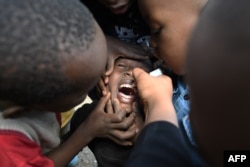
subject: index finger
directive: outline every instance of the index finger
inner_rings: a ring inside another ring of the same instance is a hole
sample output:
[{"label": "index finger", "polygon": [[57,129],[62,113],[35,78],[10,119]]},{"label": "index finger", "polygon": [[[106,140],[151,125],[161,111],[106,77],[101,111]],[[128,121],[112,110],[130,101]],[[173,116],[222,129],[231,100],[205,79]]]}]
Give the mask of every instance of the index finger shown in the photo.
[{"label": "index finger", "polygon": [[139,82],[144,79],[146,78],[144,77],[148,77],[146,75],[147,73],[143,70],[139,68],[134,68],[133,71],[133,75],[137,82],[139,81]]},{"label": "index finger", "polygon": [[108,102],[108,101],[110,98],[110,92],[108,92],[107,95],[103,96],[98,103],[97,107],[95,108],[102,109],[104,110],[105,107]]},{"label": "index finger", "polygon": [[105,77],[109,76],[113,71],[114,67],[115,58],[114,58],[110,55],[109,55],[106,67],[106,70],[104,76]]}]

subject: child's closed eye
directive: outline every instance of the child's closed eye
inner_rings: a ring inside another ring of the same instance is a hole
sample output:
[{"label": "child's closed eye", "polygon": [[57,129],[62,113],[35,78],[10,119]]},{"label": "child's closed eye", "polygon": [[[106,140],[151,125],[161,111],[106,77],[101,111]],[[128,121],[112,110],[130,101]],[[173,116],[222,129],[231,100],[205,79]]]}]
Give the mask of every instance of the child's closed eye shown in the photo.
[{"label": "child's closed eye", "polygon": [[128,66],[125,64],[120,63],[116,65],[117,67],[122,68],[126,68]]}]

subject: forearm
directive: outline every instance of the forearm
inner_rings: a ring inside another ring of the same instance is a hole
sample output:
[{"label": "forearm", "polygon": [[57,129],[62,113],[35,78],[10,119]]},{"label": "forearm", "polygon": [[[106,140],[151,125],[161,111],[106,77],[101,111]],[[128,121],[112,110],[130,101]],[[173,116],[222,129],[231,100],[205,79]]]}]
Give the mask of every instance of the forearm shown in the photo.
[{"label": "forearm", "polygon": [[172,101],[171,97],[165,95],[163,96],[157,96],[152,98],[155,99],[150,102],[148,102],[146,109],[148,110],[146,113],[145,125],[157,121],[165,121],[169,122],[178,127],[178,123],[176,114]]},{"label": "forearm", "polygon": [[67,166],[67,165],[75,155],[79,153],[92,139],[91,137],[88,137],[89,135],[79,131],[80,130],[76,130],[70,137],[69,139],[64,142],[59,146],[55,149],[47,154],[48,159],[49,158],[54,162],[54,166],[56,167],[60,167]]}]

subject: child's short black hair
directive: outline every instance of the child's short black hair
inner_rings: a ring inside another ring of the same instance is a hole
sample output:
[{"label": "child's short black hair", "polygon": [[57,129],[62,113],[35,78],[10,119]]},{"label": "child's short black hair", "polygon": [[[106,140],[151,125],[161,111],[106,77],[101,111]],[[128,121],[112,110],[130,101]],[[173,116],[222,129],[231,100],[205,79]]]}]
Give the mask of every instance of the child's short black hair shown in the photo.
[{"label": "child's short black hair", "polygon": [[74,84],[63,74],[62,69],[64,63],[72,58],[82,56],[74,53],[84,53],[88,48],[95,37],[96,33],[96,28],[94,20],[89,10],[76,0],[40,0],[36,1],[32,0],[0,0],[0,99],[5,100],[9,100],[21,104],[43,103],[60,96],[74,91]]}]

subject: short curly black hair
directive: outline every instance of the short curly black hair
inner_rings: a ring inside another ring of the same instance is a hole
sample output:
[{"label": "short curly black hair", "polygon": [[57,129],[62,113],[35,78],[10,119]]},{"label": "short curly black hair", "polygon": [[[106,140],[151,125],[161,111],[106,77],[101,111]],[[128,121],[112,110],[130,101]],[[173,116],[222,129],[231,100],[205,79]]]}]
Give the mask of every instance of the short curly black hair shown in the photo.
[{"label": "short curly black hair", "polygon": [[73,53],[78,52],[84,53],[88,49],[96,34],[96,27],[94,19],[92,15],[86,7],[76,0],[14,0],[0,0],[0,99],[14,102],[20,104],[36,104],[48,102],[56,98],[69,93],[75,89],[74,84],[64,75],[62,70],[63,64],[74,56],[83,56]]}]

